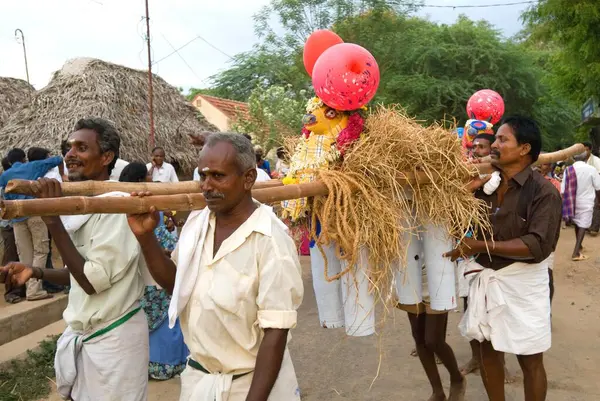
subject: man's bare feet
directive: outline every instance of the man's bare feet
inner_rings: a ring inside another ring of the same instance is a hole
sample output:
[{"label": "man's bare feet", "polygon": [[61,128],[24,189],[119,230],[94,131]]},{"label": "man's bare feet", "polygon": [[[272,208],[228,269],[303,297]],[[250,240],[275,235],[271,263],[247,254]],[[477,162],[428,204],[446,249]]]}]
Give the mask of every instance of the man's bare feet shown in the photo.
[{"label": "man's bare feet", "polygon": [[468,374],[473,373],[479,370],[480,366],[479,361],[476,361],[478,360],[472,358],[469,362],[460,369],[461,374],[466,376]]},{"label": "man's bare feet", "polygon": [[454,383],[451,382],[450,391],[448,401],[464,401],[465,397],[467,383],[466,378],[467,377],[463,376],[462,381]]},{"label": "man's bare feet", "polygon": [[431,395],[431,397],[427,400],[430,401],[447,401],[445,394],[435,394],[435,393]]},{"label": "man's bare feet", "polygon": [[516,377],[512,375],[511,375],[506,366],[504,366],[504,369],[505,383],[508,384],[514,383],[516,381]]}]

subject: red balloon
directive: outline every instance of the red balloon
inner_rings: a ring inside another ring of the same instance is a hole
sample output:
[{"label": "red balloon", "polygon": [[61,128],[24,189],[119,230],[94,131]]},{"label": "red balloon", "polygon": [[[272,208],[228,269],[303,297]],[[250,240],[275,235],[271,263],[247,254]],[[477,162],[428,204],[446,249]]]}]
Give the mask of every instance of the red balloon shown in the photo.
[{"label": "red balloon", "polygon": [[328,106],[335,109],[346,111],[358,109],[365,105],[374,97],[380,82],[380,73],[378,65],[371,53],[357,44],[343,43],[334,46],[326,50],[316,62],[313,72],[312,81],[316,95]]},{"label": "red balloon", "polygon": [[329,30],[317,30],[309,36],[304,46],[303,55],[303,62],[308,75],[312,77],[313,69],[315,64],[324,51],[333,46],[344,42],[337,34]]},{"label": "red balloon", "polygon": [[504,102],[501,96],[495,91],[489,89],[485,89],[479,91],[472,95],[467,104],[466,111],[469,118],[485,121],[489,121],[490,123],[495,124],[500,121],[505,110]]}]

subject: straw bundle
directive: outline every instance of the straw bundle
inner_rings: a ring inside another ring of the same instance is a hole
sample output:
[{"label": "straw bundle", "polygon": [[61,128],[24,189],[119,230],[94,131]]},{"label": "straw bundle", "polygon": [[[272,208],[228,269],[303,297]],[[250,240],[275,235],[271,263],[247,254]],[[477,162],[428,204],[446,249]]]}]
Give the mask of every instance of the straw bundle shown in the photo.
[{"label": "straw bundle", "polygon": [[31,97],[35,91],[34,87],[25,81],[20,79],[0,77],[0,128],[5,124],[11,114],[15,112],[25,103],[29,102]]},{"label": "straw bundle", "polygon": [[[67,137],[78,119],[92,116],[105,118],[115,123],[121,135],[121,157],[126,160],[147,160],[149,156],[148,142],[149,132],[148,83],[147,72],[136,70],[94,59],[75,59],[66,63],[60,71],[55,72],[51,82],[44,88],[34,94],[31,102],[9,118],[4,127],[0,131],[0,148],[23,147],[40,146],[57,151],[61,141]],[[201,131],[216,131],[178,91],[155,74],[153,86],[155,132],[156,144],[164,147],[168,159],[176,160],[187,173],[196,166],[197,152],[189,143],[188,134]]]},{"label": "straw bundle", "polygon": [[[370,252],[369,272],[373,287],[381,300],[391,300],[395,274],[405,254],[405,244],[401,241],[405,232],[415,232],[415,222],[430,222],[446,227],[450,235],[458,240],[472,227],[490,228],[485,204],[474,197],[465,184],[477,171],[474,167],[465,163],[460,143],[450,131],[438,125],[426,127],[409,118],[400,110],[381,107],[366,120],[366,136],[357,142],[346,155],[339,170],[319,171],[319,178],[329,189],[328,197],[315,197],[313,207],[313,237],[316,220],[320,220],[321,228],[320,243],[336,242],[340,248],[340,257],[348,261],[350,266],[357,261],[360,247],[365,246]],[[410,173],[419,176],[425,174],[430,180],[405,180]]]}]

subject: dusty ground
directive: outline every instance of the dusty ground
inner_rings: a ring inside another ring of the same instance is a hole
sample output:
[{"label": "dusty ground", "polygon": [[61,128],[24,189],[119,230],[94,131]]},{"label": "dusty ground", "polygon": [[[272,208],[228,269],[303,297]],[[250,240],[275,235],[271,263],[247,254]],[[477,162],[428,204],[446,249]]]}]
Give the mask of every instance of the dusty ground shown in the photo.
[{"label": "dusty ground", "polygon": [[[327,330],[319,327],[308,262],[306,257],[303,261],[306,289],[306,296],[299,315],[299,326],[294,332],[290,346],[302,392],[304,401],[376,401],[404,401],[427,400],[431,390],[417,358],[410,357],[412,342],[404,313],[396,310],[388,320],[386,329],[381,337],[346,338],[342,330]],[[555,271],[556,293],[553,306],[553,348],[545,355],[549,384],[548,401],[600,400],[600,384],[596,366],[600,364],[600,335],[599,304],[592,301],[600,294],[600,237],[585,239],[590,260],[573,264],[570,259],[574,238],[571,230],[563,230],[557,253]],[[448,339],[461,365],[469,359],[468,342],[461,338],[456,327],[462,314],[451,312]],[[151,383],[149,401],[174,401],[178,399],[179,385],[177,379],[167,382]],[[479,375],[468,375],[467,400],[487,400]],[[523,400],[520,371],[516,384],[507,385],[507,400]],[[515,373],[518,367],[515,357],[507,356],[507,365]],[[380,354],[382,358],[379,377],[373,382],[377,373]],[[444,381],[449,382],[447,373],[440,367]],[[59,401],[57,396],[50,401]]]}]

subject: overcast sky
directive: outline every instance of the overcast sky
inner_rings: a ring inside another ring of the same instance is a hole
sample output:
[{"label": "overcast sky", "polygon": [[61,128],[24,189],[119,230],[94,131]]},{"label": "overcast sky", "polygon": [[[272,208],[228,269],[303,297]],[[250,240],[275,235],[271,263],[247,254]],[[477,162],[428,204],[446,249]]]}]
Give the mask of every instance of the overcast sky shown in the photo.
[{"label": "overcast sky", "polygon": [[[20,28],[25,33],[30,79],[31,83],[39,90],[47,84],[53,72],[61,68],[66,60],[79,57],[93,57],[139,69],[147,68],[147,56],[145,44],[144,0],[0,0],[0,75],[25,79],[25,70],[21,45],[15,39],[14,30]],[[150,0],[150,12],[153,60],[157,61],[199,35],[210,43],[197,39],[179,52],[159,62],[153,67],[155,72],[173,85],[186,87],[207,87],[207,78],[228,65],[229,56],[251,49],[257,39],[254,34],[252,16],[270,0]],[[486,19],[496,26],[507,37],[516,34],[522,26],[519,17],[526,5],[492,8],[423,8],[417,14],[442,23],[452,23],[462,12],[473,19]],[[495,0],[424,0],[429,5],[481,5],[511,1]]]}]

